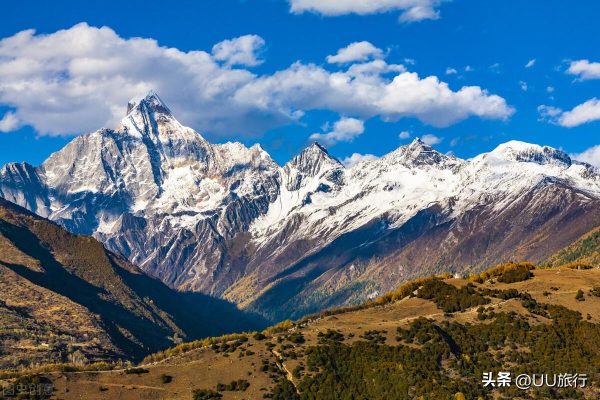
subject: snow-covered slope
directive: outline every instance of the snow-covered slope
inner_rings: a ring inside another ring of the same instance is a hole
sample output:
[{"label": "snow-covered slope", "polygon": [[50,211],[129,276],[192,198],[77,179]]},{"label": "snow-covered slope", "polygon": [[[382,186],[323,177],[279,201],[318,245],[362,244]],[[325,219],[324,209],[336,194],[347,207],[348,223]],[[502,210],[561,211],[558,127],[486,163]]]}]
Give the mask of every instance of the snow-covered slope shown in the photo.
[{"label": "snow-covered slope", "polygon": [[600,222],[600,171],[586,164],[575,162],[560,150],[514,141],[467,161],[439,153],[418,139],[377,160],[365,161],[347,169],[318,143],[308,147],[281,168],[258,144],[249,148],[239,143],[211,144],[193,130],[180,124],[155,92],[129,102],[126,115],[116,129],[104,129],[78,137],[37,168],[24,164],[9,164],[0,169],[0,195],[78,233],[93,234],[105,244],[171,286],[225,297],[275,318],[297,315],[330,305],[361,300],[414,275],[445,269],[459,271],[514,257],[542,259]]},{"label": "snow-covered slope", "polygon": [[[493,151],[467,161],[439,153],[416,138],[410,145],[403,146],[378,160],[363,162],[345,171],[341,164],[330,163],[323,171],[304,180],[304,184],[290,190],[288,185],[282,188],[279,198],[269,209],[268,213],[260,218],[253,224],[251,232],[258,243],[270,243],[272,235],[276,235],[292,220],[301,217],[304,223],[286,240],[292,240],[298,237],[318,237],[324,242],[330,242],[336,237],[361,227],[378,216],[385,216],[389,223],[388,228],[398,228],[420,211],[434,204],[448,205],[452,203],[450,216],[456,216],[475,206],[492,204],[497,208],[501,208],[533,188],[545,181],[561,182],[594,198],[600,198],[600,173],[591,166],[571,161],[568,155],[558,150],[520,142],[510,142],[502,145]],[[288,164],[284,169],[284,175],[288,182],[296,179],[297,172]],[[313,145],[303,154],[317,147]]]}]

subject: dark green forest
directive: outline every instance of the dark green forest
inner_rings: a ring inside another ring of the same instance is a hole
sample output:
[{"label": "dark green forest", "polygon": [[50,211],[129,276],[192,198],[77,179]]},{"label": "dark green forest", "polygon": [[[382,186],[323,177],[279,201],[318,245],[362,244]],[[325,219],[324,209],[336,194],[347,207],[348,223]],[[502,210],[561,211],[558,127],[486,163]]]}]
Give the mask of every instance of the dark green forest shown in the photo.
[{"label": "dark green forest", "polygon": [[[267,397],[279,400],[307,399],[331,400],[446,399],[490,399],[490,388],[484,388],[481,381],[484,372],[510,371],[515,376],[522,373],[533,374],[586,373],[592,385],[600,379],[600,325],[588,322],[578,313],[560,306],[538,303],[527,294],[514,291],[488,290],[479,292],[472,287],[457,289],[440,281],[432,281],[421,288],[417,295],[431,299],[448,312],[482,304],[478,309],[478,319],[486,322],[474,324],[445,321],[440,323],[424,318],[417,319],[407,328],[397,327],[396,345],[384,345],[378,332],[370,332],[351,345],[343,343],[342,335],[324,334],[318,345],[307,348],[307,367],[296,389],[288,380],[283,379]],[[551,388],[520,390],[514,386],[498,389],[504,398],[559,399],[585,399],[583,391],[570,388],[555,389]],[[552,320],[549,324],[534,324],[526,317],[513,313],[495,312],[485,307],[490,296],[505,299],[516,298],[535,316]]]}]

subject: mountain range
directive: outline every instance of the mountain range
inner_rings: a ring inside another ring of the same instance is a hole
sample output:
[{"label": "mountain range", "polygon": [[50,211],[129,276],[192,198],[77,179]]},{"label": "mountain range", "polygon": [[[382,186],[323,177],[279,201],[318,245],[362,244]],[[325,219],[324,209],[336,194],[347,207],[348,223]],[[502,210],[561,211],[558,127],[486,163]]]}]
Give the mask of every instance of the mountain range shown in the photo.
[{"label": "mountain range", "polygon": [[417,139],[378,159],[347,168],[318,143],[312,144],[283,166],[278,165],[258,144],[249,148],[239,143],[211,144],[193,129],[182,126],[155,92],[129,101],[126,116],[115,129],[103,129],[79,136],[36,168],[26,163],[9,163],[0,170],[0,196],[60,225],[76,235],[92,235],[115,254],[120,254],[147,274],[180,291],[197,292],[234,302],[241,308],[254,311],[271,320],[295,318],[327,307],[358,303],[377,296],[414,277],[443,271],[461,274],[482,270],[489,265],[512,260],[543,261],[600,225],[600,169],[571,159],[565,152],[548,147],[513,141],[468,160],[441,153]]}]

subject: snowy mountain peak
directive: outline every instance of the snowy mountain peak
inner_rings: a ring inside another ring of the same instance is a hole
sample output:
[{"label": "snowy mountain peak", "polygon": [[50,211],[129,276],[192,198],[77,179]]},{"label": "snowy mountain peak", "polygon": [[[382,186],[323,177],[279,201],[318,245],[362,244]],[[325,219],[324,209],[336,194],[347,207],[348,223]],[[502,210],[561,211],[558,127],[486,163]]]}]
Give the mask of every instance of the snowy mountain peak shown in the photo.
[{"label": "snowy mountain peak", "polygon": [[318,158],[326,158],[338,161],[330,155],[328,150],[318,142],[313,142],[308,146],[303,149],[295,158],[302,156],[309,157],[317,159]]},{"label": "snowy mountain peak", "polygon": [[460,162],[457,158],[445,155],[439,152],[429,145],[424,142],[419,138],[415,138],[410,144],[402,146],[382,158],[386,163],[393,164],[401,164],[407,167],[438,166],[454,165]]},{"label": "snowy mountain peak", "polygon": [[[181,125],[154,91],[131,101],[120,127],[79,136],[36,168],[26,164],[9,164],[0,170],[0,196],[81,234],[91,234],[153,276],[178,289],[202,291],[254,307],[266,298],[272,287],[284,297],[273,307],[283,313],[289,306],[311,309],[329,292],[332,297],[361,294],[363,281],[383,290],[415,273],[431,273],[442,265],[470,268],[515,255],[510,251],[520,244],[544,239],[543,250],[552,239],[555,247],[590,230],[600,216],[600,170],[572,161],[560,150],[517,142],[509,142],[491,152],[466,161],[439,152],[419,138],[381,158],[347,169],[318,143],[311,144],[281,168],[258,144],[249,148],[241,143],[210,144],[192,129]],[[541,252],[524,253],[540,258]],[[493,258],[485,258],[490,247]]]},{"label": "snowy mountain peak", "polygon": [[286,169],[294,169],[307,176],[314,176],[318,175],[324,171],[336,168],[344,168],[340,161],[330,155],[328,151],[323,146],[316,142],[315,142],[304,149],[301,153],[296,156],[286,164]]},{"label": "snowy mountain peak", "polygon": [[205,139],[199,134],[192,129],[184,126],[173,116],[169,108],[155,91],[151,91],[142,96],[135,97],[128,102],[128,113],[121,121],[116,131],[122,135],[130,136],[145,140],[147,139],[156,144],[162,143],[171,147],[176,144],[188,143],[195,147],[199,146],[204,147],[209,146]]},{"label": "snowy mountain peak", "polygon": [[326,149],[318,143],[315,142],[307,147],[285,165],[283,169],[285,177],[285,183],[288,190],[294,191],[304,186],[310,182],[318,182],[323,178],[334,181],[340,178],[342,172],[345,168],[341,162],[330,155]]},{"label": "snowy mountain peak", "polygon": [[549,164],[570,166],[572,161],[568,154],[560,150],[547,146],[542,146],[514,140],[500,145],[490,153],[496,157],[507,161],[526,162],[534,163],[542,165]]},{"label": "snowy mountain peak", "polygon": [[26,162],[19,163],[10,163],[3,166],[0,170],[0,174],[12,174],[16,176],[21,176],[24,174],[31,174],[35,172],[35,167],[34,167]]},{"label": "snowy mountain peak", "polygon": [[162,126],[176,130],[180,130],[184,127],[175,119],[169,108],[155,91],[150,91],[145,95],[135,97],[128,102],[127,110],[127,114],[121,122],[121,127],[128,128],[131,132],[147,133],[151,130],[156,130]]},{"label": "snowy mountain peak", "polygon": [[138,111],[144,108],[151,110],[155,113],[159,113],[167,115],[172,115],[170,110],[154,90],[150,90],[149,92],[142,96],[137,96],[133,98],[128,102],[127,109],[127,113],[128,115],[133,111],[137,109]]},{"label": "snowy mountain peak", "polygon": [[307,149],[311,149],[313,151],[319,151],[324,153],[329,154],[328,150],[318,142],[313,142],[309,147],[308,145]]},{"label": "snowy mountain peak", "polygon": [[416,154],[433,152],[437,152],[437,151],[433,149],[434,148],[427,144],[419,138],[417,136],[407,147],[408,152]]},{"label": "snowy mountain peak", "polygon": [[416,137],[409,145],[410,146],[427,146],[429,145],[425,144],[420,137]]}]

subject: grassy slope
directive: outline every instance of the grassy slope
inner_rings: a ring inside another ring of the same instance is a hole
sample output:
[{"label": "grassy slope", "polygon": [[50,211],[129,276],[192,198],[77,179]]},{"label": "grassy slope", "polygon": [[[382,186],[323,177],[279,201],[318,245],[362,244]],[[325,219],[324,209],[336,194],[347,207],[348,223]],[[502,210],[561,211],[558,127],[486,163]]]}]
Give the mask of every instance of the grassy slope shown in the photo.
[{"label": "grassy slope", "polygon": [[[430,346],[440,346],[440,354],[449,351],[439,364],[435,360],[427,372],[446,380],[442,387],[482,390],[479,383],[481,370],[488,362],[498,362],[489,354],[502,354],[508,358],[529,353],[527,348],[518,347],[516,354],[509,346],[486,349],[468,349],[469,345],[487,336],[483,333],[465,341],[457,332],[483,329],[492,322],[505,331],[501,337],[520,331],[500,318],[481,320],[476,305],[451,314],[445,313],[432,301],[412,296],[394,302],[343,313],[306,319],[299,323],[268,330],[266,340],[257,340],[250,335],[248,341],[225,340],[229,345],[202,346],[179,353],[174,351],[172,356],[143,366],[148,373],[128,375],[123,371],[70,373],[50,375],[56,383],[58,397],[65,399],[104,399],[121,398],[192,399],[192,389],[215,389],[217,384],[243,379],[251,384],[245,392],[222,391],[223,399],[259,399],[272,390],[281,378],[301,389],[311,382],[314,388],[337,388],[342,394],[345,385],[356,384],[348,381],[357,377],[367,383],[363,390],[381,390],[378,384],[393,385],[385,382],[386,377],[402,380],[410,376],[411,367],[426,365],[420,358]],[[589,294],[592,289],[600,286],[600,270],[545,269],[533,271],[533,278],[516,283],[498,283],[495,278],[474,286],[477,292],[487,289],[515,289],[522,294],[528,293],[536,302],[562,306],[580,313],[583,317],[572,333],[576,339],[578,331],[585,351],[567,356],[579,357],[577,365],[593,366],[600,358],[597,346],[589,346],[589,332],[600,332],[600,298]],[[520,299],[503,299],[487,295],[486,314],[492,310],[498,315],[514,312],[520,322],[545,333],[541,336],[550,338],[558,327],[549,314],[532,313]],[[409,330],[419,317],[426,317],[433,328],[451,333],[456,336],[422,344],[397,340],[397,328]],[[315,354],[320,352],[323,362],[337,362],[336,371],[324,385],[317,380],[333,370],[321,365],[319,371],[308,372],[308,365],[315,362]],[[544,368],[564,362],[564,349],[556,348],[544,355],[550,358]],[[333,329],[343,335],[342,342],[325,344],[318,335]],[[469,282],[459,279],[448,279],[443,282],[461,288]],[[289,336],[294,333],[301,333],[305,343],[292,343]],[[574,298],[578,290],[585,292],[585,301],[578,301]],[[173,378],[171,383],[163,384],[160,376],[166,374]],[[301,364],[307,369],[295,377],[294,371]],[[585,392],[589,396],[598,396],[598,382],[594,391]],[[483,398],[492,398],[493,392],[482,392]],[[391,397],[386,398],[417,398],[401,394]],[[569,341],[569,346],[578,346],[579,340]],[[316,398],[329,398],[326,391]],[[368,398],[380,398],[375,391]],[[559,393],[553,398],[564,398],[564,393]],[[289,394],[279,398],[292,399]],[[541,343],[537,337],[532,343]],[[68,379],[58,379],[65,374]],[[363,364],[355,364],[359,358]]]}]

